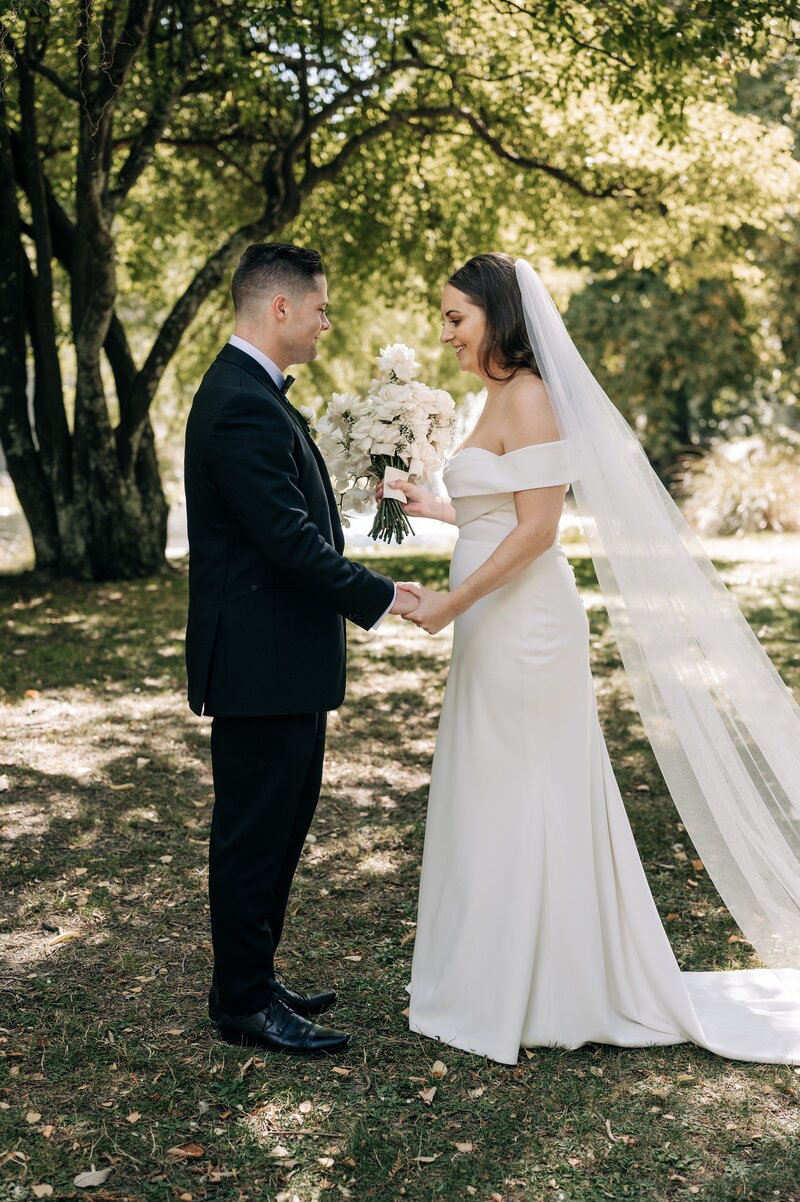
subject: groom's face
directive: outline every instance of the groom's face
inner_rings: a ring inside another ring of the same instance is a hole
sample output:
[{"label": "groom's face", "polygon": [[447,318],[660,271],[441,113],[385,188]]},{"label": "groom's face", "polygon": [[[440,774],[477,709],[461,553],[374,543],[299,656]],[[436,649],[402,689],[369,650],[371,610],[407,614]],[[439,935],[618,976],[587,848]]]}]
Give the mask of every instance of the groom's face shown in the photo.
[{"label": "groom's face", "polygon": [[287,363],[294,365],[309,362],[317,356],[319,337],[332,326],[327,315],[328,298],[326,277],[320,274],[314,280],[310,289],[286,298],[284,332],[285,347]]}]

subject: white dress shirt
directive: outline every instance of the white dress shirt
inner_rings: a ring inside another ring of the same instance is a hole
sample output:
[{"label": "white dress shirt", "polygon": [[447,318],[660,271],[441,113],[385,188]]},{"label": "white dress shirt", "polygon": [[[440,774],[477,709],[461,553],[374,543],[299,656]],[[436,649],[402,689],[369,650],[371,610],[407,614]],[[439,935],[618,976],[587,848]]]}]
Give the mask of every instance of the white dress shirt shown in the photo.
[{"label": "white dress shirt", "polygon": [[[249,355],[265,369],[278,388],[282,390],[285,377],[284,374],[271,358],[254,345],[236,334],[231,334],[229,344]],[[377,630],[391,609],[395,602],[397,594],[397,588],[395,584],[394,594],[390,604],[381,616],[370,629],[373,631]]]}]

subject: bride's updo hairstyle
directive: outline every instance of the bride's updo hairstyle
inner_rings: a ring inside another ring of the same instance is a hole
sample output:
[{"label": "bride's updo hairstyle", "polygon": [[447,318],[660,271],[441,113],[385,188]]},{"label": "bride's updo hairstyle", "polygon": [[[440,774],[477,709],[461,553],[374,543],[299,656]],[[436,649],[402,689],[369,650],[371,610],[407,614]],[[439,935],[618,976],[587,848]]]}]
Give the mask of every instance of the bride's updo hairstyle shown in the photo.
[{"label": "bride's updo hairstyle", "polygon": [[[505,254],[492,252],[473,257],[453,274],[447,282],[468,297],[469,301],[483,310],[486,323],[485,334],[478,352],[478,360],[481,371],[491,379],[500,380],[510,379],[520,368],[530,369],[536,376],[541,376],[526,330],[522,301],[513,259]],[[498,367],[509,373],[501,376],[493,374],[492,367]]]}]

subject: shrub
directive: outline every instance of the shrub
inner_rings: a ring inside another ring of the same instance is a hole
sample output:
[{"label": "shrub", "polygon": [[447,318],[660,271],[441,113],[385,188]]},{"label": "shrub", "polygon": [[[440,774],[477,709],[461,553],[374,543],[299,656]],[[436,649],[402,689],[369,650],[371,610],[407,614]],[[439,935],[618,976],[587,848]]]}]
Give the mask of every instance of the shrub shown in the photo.
[{"label": "shrub", "polygon": [[685,459],[678,479],[683,513],[700,534],[719,536],[766,531],[800,531],[800,435],[784,427],[768,436],[760,435],[719,443],[700,458]]}]

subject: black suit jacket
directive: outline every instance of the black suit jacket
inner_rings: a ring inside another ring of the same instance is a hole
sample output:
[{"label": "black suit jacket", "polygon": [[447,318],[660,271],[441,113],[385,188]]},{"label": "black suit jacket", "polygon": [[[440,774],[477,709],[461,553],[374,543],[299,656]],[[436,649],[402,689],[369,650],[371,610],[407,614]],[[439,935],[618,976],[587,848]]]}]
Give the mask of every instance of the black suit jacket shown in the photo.
[{"label": "black suit jacket", "polygon": [[393,581],[343,557],[344,538],[327,469],[304,423],[262,367],[247,353],[227,344],[207,372],[194,399],[186,428],[185,481],[190,558],[188,623],[186,641],[189,704],[194,712],[223,716],[253,716],[316,712],[337,708],[343,700],[345,684],[345,617],[369,629],[393,601]]}]

